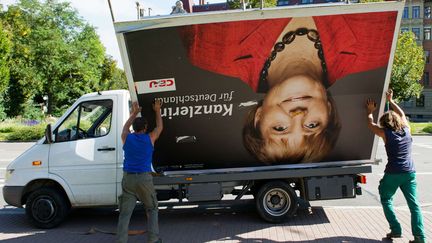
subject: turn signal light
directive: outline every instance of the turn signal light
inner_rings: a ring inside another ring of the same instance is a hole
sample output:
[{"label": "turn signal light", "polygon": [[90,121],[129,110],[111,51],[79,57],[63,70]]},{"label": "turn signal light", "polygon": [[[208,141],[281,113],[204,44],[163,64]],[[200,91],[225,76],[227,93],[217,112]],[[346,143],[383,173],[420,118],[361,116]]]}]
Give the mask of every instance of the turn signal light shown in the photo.
[{"label": "turn signal light", "polygon": [[34,166],[41,166],[42,165],[42,161],[38,160],[37,161],[33,161],[32,164]]}]

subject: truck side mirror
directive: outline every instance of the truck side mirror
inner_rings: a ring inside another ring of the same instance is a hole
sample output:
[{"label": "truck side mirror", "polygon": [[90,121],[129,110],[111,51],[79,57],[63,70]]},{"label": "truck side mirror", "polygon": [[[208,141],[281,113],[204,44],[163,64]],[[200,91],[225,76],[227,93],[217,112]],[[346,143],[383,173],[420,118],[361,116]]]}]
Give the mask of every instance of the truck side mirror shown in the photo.
[{"label": "truck side mirror", "polygon": [[53,142],[52,137],[51,124],[49,124],[46,126],[45,133],[46,143],[51,144]]}]

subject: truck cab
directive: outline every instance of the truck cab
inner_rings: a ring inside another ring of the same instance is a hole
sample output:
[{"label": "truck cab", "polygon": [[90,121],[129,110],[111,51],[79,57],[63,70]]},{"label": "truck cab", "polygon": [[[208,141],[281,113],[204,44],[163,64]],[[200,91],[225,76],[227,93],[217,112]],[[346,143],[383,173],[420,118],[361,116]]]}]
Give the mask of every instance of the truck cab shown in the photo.
[{"label": "truck cab", "polygon": [[122,127],[129,115],[129,92],[125,90],[118,90],[86,94],[77,100],[53,126],[48,137],[52,135],[52,143],[47,143],[47,137],[42,138],[32,147],[16,159],[7,167],[6,182],[4,189],[4,198],[8,204],[19,207],[26,205],[26,211],[30,218],[37,226],[49,228],[61,221],[63,216],[57,214],[65,214],[70,207],[83,207],[116,205],[118,195],[121,191],[120,183],[122,172],[122,163],[123,155],[120,135]]}]

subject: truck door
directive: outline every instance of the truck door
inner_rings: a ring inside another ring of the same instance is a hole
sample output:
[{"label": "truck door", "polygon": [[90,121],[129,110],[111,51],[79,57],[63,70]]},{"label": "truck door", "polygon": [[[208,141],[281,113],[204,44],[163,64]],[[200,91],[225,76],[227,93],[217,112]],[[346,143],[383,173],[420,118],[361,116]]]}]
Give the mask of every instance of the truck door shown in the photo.
[{"label": "truck door", "polygon": [[53,132],[54,136],[54,141],[51,145],[49,157],[49,172],[58,176],[65,180],[69,186],[73,194],[77,206],[102,205],[114,205],[116,202],[116,168],[117,158],[116,154],[117,144],[117,120],[115,115],[117,108],[117,96],[104,96],[103,99],[80,102]]}]

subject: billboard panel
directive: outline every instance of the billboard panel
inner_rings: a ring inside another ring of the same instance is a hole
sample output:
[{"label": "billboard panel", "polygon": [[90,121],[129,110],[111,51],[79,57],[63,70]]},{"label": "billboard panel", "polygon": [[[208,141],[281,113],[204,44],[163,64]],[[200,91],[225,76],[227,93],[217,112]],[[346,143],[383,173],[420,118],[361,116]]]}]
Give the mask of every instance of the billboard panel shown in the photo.
[{"label": "billboard panel", "polygon": [[[388,84],[392,51],[394,47],[399,9],[387,2],[388,10],[383,9],[381,4],[378,11],[369,5],[352,8],[348,6],[340,7],[343,11],[318,11],[324,8],[295,9],[280,10],[274,16],[271,11],[263,11],[265,17],[256,18],[244,12],[245,17],[225,18],[223,14],[213,16],[184,16],[171,19],[142,21],[142,28],[121,32],[120,43],[124,48],[131,91],[144,109],[142,114],[154,127],[154,115],[150,104],[156,99],[163,100],[162,113],[164,130],[155,145],[154,166],[165,170],[206,169],[277,165],[315,164],[325,162],[333,162],[370,160],[373,156],[374,136],[367,128],[364,102],[369,96],[382,104],[383,92]],[[137,23],[117,25],[118,29],[136,28]],[[401,8],[402,4],[395,6]]]}]

